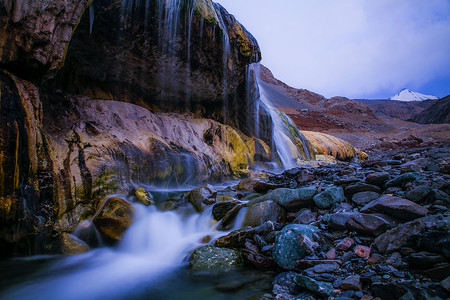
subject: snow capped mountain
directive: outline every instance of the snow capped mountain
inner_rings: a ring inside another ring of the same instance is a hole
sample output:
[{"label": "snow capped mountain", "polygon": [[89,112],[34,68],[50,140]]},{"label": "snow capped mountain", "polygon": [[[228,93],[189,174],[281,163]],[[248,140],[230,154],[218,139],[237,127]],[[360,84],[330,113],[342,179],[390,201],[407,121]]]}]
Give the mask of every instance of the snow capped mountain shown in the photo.
[{"label": "snow capped mountain", "polygon": [[432,99],[432,100],[439,99],[438,97],[430,95],[426,95],[416,92],[412,91],[409,89],[402,89],[399,93],[388,99],[390,100],[394,100],[407,102],[412,101],[420,101]]}]

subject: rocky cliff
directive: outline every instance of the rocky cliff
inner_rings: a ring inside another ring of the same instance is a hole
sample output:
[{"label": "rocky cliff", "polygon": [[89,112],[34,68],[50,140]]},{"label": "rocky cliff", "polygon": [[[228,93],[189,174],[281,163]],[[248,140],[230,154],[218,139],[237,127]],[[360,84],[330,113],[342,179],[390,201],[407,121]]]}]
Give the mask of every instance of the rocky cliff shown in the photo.
[{"label": "rocky cliff", "polygon": [[[256,39],[222,7],[208,0],[194,1],[141,1],[87,1],[1,1],[0,6],[0,81],[1,87],[0,120],[0,254],[5,255],[51,252],[63,232],[71,232],[80,221],[93,215],[105,194],[137,188],[141,182],[161,182],[178,184],[201,181],[205,178],[217,178],[239,175],[257,160],[272,160],[270,149],[265,142],[252,136],[254,126],[249,126],[256,118],[267,119],[263,111],[253,114],[257,90],[254,75],[246,66],[261,59]],[[270,128],[270,121],[260,122]]]}]

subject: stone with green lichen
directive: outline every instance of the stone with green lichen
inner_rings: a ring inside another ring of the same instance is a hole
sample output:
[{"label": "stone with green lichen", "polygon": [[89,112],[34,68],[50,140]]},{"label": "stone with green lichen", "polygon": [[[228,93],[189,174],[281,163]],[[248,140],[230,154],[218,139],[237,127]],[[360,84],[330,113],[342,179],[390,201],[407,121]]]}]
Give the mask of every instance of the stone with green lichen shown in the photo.
[{"label": "stone with green lichen", "polygon": [[146,206],[148,206],[154,204],[154,201],[152,197],[144,188],[140,187],[135,191],[136,201]]},{"label": "stone with green lichen", "polygon": [[210,270],[227,271],[242,266],[243,262],[243,257],[241,252],[235,250],[208,245],[200,248],[194,251],[190,259],[190,269],[194,271],[206,271]]}]

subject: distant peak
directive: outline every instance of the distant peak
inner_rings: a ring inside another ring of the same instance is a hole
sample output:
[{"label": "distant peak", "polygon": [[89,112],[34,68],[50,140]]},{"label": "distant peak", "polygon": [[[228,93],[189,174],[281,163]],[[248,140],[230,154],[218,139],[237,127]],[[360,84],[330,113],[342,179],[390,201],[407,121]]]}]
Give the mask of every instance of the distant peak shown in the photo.
[{"label": "distant peak", "polygon": [[439,98],[435,96],[422,94],[411,90],[406,88],[403,88],[399,93],[388,99],[390,100],[403,101],[407,102],[412,101],[419,101],[428,100],[433,99],[431,100],[439,99]]}]

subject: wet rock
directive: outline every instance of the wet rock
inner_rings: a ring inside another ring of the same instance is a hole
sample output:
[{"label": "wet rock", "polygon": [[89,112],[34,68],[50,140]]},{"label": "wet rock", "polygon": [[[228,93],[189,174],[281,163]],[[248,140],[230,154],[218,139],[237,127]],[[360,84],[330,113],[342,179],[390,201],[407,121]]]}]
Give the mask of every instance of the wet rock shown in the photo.
[{"label": "wet rock", "polygon": [[213,207],[212,214],[215,220],[219,221],[220,220],[232,209],[237,205],[241,203],[238,201],[228,201],[226,202],[222,202],[216,203]]},{"label": "wet rock", "polygon": [[374,172],[376,173],[371,173],[366,176],[365,182],[372,185],[382,186],[385,182],[389,180],[390,176],[391,175],[387,172]]},{"label": "wet rock", "polygon": [[355,193],[352,197],[351,201],[357,205],[363,206],[380,197],[380,194],[375,192],[369,191],[365,191],[367,192],[363,192]]},{"label": "wet rock", "polygon": [[433,268],[425,271],[422,273],[426,276],[434,280],[440,281],[444,279],[449,276],[450,276],[450,264],[448,263],[443,263],[445,264],[440,264]]},{"label": "wet rock", "polygon": [[230,233],[217,239],[215,242],[215,246],[220,247],[224,247],[229,248],[238,249],[244,246],[246,240],[249,239],[253,238],[255,234],[255,229],[254,229],[250,227],[244,227],[244,228],[230,232]]},{"label": "wet rock", "polygon": [[346,237],[346,238],[339,242],[336,246],[336,250],[343,251],[349,250],[355,243],[353,239],[349,237]]},{"label": "wet rock", "polygon": [[319,232],[318,228],[308,225],[292,224],[286,226],[277,234],[273,250],[273,257],[278,265],[286,269],[294,269],[296,261],[303,258],[313,250],[311,248],[320,246],[314,241],[315,234]]},{"label": "wet rock", "polygon": [[227,212],[225,216],[222,218],[220,223],[218,227],[219,230],[229,230],[232,228],[235,219],[240,210],[244,208],[246,205],[246,203],[239,203]]},{"label": "wet rock", "polygon": [[398,250],[410,239],[419,235],[425,231],[426,227],[425,223],[419,219],[398,226],[392,229],[381,235],[375,239],[374,243],[377,249],[382,253]]},{"label": "wet rock", "polygon": [[274,189],[282,188],[282,185],[280,184],[274,184],[258,181],[254,183],[253,190],[258,193],[266,193],[271,190],[276,190]]},{"label": "wet rock", "polygon": [[401,187],[408,183],[416,180],[420,178],[421,177],[419,173],[413,172],[409,172],[411,173],[406,173],[396,177],[392,179],[385,183],[384,187],[386,188],[393,187]]},{"label": "wet rock", "polygon": [[250,226],[255,227],[260,225],[267,221],[278,222],[284,223],[286,216],[284,209],[279,205],[275,202],[271,201],[265,201],[253,205],[249,207],[244,216],[243,226]]},{"label": "wet rock", "polygon": [[104,201],[100,209],[93,218],[93,222],[99,232],[105,236],[115,241],[120,240],[123,234],[128,227],[132,224],[133,220],[134,213],[134,209],[130,203],[125,200],[118,197],[112,197],[105,200]]},{"label": "wet rock", "polygon": [[427,209],[409,200],[393,196],[384,195],[379,198],[371,202],[362,208],[360,211],[364,213],[375,213],[373,212],[385,213],[403,220],[410,220],[424,216],[428,213]]},{"label": "wet rock", "polygon": [[244,257],[258,269],[263,270],[271,270],[275,268],[276,268],[276,264],[272,257],[271,257],[261,254],[257,246],[251,243],[250,243],[248,239],[245,243],[245,248],[241,250],[244,256]]},{"label": "wet rock", "polygon": [[253,178],[248,178],[241,180],[236,187],[237,190],[244,191],[253,191],[256,183],[261,182],[257,179]]},{"label": "wet rock", "polygon": [[135,191],[136,201],[137,202],[147,206],[154,204],[154,201],[152,197],[144,188],[140,187]]},{"label": "wet rock", "polygon": [[63,254],[70,255],[79,254],[84,253],[90,250],[89,246],[84,242],[73,235],[68,233],[63,233],[60,239],[59,252]]},{"label": "wet rock", "polygon": [[204,202],[208,200],[211,196],[213,196],[216,191],[211,185],[207,184],[204,185],[196,188],[191,191],[188,196],[189,201],[193,206],[197,212],[202,212],[204,208]]},{"label": "wet rock", "polygon": [[314,187],[306,187],[304,188],[294,189],[284,188],[280,188],[273,190],[262,196],[254,199],[250,201],[248,205],[250,206],[256,203],[270,200],[275,202],[284,208],[289,211],[295,211],[302,207],[308,206],[311,203],[314,196],[317,192],[317,189]]},{"label": "wet rock", "polygon": [[307,276],[301,275],[297,275],[294,279],[297,285],[310,291],[315,294],[323,297],[327,297],[331,295],[333,291],[333,287],[332,284],[324,282],[317,281]]},{"label": "wet rock", "polygon": [[401,298],[406,292],[406,289],[394,283],[384,283],[378,282],[380,283],[374,283],[371,287],[372,291],[372,295],[381,299],[386,300],[397,300]]},{"label": "wet rock", "polygon": [[203,271],[214,270],[227,271],[233,269],[242,265],[243,261],[242,253],[231,249],[216,247],[208,245],[200,248],[194,251],[190,259],[189,266],[191,270],[196,271]]},{"label": "wet rock", "polygon": [[406,193],[405,197],[410,200],[414,202],[419,203],[423,202],[427,197],[430,192],[431,192],[431,188],[430,188],[426,186],[420,186]]},{"label": "wet rock", "polygon": [[354,194],[361,192],[370,191],[378,193],[381,193],[381,188],[378,186],[365,183],[359,183],[352,185],[348,186],[345,190],[345,195],[350,198],[352,198]]},{"label": "wet rock", "polygon": [[366,234],[374,236],[377,236],[385,232],[387,229],[392,227],[391,223],[387,220],[381,216],[373,214],[365,214],[359,213],[353,215],[349,217],[345,224],[345,228],[355,231],[362,234]]},{"label": "wet rock", "polygon": [[353,276],[349,276],[344,279],[341,285],[341,288],[344,290],[351,290],[358,291],[362,289],[361,277],[358,275],[351,275]]},{"label": "wet rock", "polygon": [[328,188],[324,191],[315,196],[314,196],[313,200],[316,205],[320,208],[329,208],[335,203],[337,203],[345,201],[344,190],[340,187],[332,187]]},{"label": "wet rock", "polygon": [[284,294],[296,295],[297,294],[301,291],[301,289],[297,284],[295,280],[295,278],[300,274],[290,271],[282,273],[275,277],[272,283],[273,285],[273,291],[272,291],[275,295]]},{"label": "wet rock", "polygon": [[367,259],[370,257],[371,251],[370,247],[359,245],[357,245],[354,250],[354,253],[359,257]]}]

